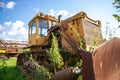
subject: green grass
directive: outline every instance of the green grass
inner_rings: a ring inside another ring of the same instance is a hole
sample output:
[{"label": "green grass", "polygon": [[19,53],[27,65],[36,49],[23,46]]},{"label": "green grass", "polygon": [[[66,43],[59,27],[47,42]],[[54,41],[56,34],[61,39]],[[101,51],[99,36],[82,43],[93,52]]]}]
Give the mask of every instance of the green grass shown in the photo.
[{"label": "green grass", "polygon": [[8,60],[6,60],[0,59],[0,80],[30,80],[30,78],[28,77],[26,77],[17,69],[16,64],[17,58],[12,58]]}]

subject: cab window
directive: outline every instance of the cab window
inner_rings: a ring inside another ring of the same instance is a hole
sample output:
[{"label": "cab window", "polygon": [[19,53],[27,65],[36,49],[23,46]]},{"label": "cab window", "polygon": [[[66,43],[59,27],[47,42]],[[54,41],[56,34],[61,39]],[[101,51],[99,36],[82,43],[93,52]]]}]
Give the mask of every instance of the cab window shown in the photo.
[{"label": "cab window", "polygon": [[47,20],[44,20],[40,19],[39,22],[39,35],[42,36],[47,36],[48,32],[47,34],[48,29],[48,25]]},{"label": "cab window", "polygon": [[56,23],[53,21],[49,21],[49,28],[53,26],[55,26]]},{"label": "cab window", "polygon": [[32,34],[36,33],[36,22],[35,20],[32,24]]}]

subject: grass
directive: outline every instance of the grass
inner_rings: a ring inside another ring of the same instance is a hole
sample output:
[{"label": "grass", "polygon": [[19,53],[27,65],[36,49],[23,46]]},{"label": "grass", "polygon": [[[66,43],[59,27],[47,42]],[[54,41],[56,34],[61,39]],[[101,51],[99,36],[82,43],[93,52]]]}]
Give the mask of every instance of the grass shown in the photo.
[{"label": "grass", "polygon": [[30,80],[30,78],[28,77],[26,77],[17,69],[16,64],[17,58],[12,58],[8,60],[6,60],[0,59],[0,80]]}]

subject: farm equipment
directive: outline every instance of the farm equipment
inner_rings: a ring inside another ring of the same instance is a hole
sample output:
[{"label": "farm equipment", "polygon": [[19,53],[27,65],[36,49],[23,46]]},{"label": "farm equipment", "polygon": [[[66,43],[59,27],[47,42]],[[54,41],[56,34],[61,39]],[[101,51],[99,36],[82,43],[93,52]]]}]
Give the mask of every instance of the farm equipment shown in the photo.
[{"label": "farm equipment", "polygon": [[18,48],[21,48],[26,47],[27,43],[26,41],[19,41],[5,40],[0,40],[0,58],[8,58],[12,56],[17,56],[18,54]]},{"label": "farm equipment", "polygon": [[[100,45],[102,42],[101,25],[100,21],[95,21],[87,16],[85,12],[81,12],[65,20],[61,20],[60,17],[62,16],[59,16],[57,20],[55,17],[48,15],[44,15],[43,13],[39,13],[29,22],[28,39],[28,44],[27,48],[31,48],[29,52],[25,52],[21,54],[19,54],[17,61],[17,65],[19,69],[23,72],[30,73],[35,76],[37,74],[35,65],[32,60],[30,60],[31,54],[33,59],[33,60],[48,70],[48,71],[53,73],[54,74],[51,78],[50,80],[73,80],[77,79],[78,75],[78,73],[82,72],[83,80],[94,80],[93,64],[92,59],[92,53],[87,51],[90,49],[92,49],[98,44],[97,41]],[[53,35],[55,35],[57,39],[58,45],[58,47],[62,56],[64,63],[63,68],[65,69],[57,69],[57,71],[55,74],[53,68],[54,68],[49,59],[50,55],[47,54],[47,52],[52,46],[51,42],[52,44]],[[81,60],[82,58],[82,66],[81,66],[78,68],[75,67],[76,63]],[[70,57],[68,60],[67,57],[70,56]],[[93,46],[94,44],[94,47],[90,47]]]}]

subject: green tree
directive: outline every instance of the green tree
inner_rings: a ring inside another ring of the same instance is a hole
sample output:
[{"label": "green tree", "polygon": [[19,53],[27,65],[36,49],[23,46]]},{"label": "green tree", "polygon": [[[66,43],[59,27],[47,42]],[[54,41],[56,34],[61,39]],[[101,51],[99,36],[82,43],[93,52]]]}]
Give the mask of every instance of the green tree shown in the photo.
[{"label": "green tree", "polygon": [[[118,11],[119,13],[120,11],[120,0],[114,0],[113,4]],[[113,14],[113,15],[118,21],[119,23],[120,21],[120,15],[116,14]]]},{"label": "green tree", "polygon": [[56,69],[60,68],[58,69],[62,68],[63,64],[64,65],[62,56],[61,56],[58,46],[58,42],[56,37],[53,33],[52,36],[52,43],[50,44],[52,44],[50,49],[48,49],[50,50],[46,52],[48,53],[50,57],[49,60],[51,61],[51,65],[55,66],[54,67],[54,73],[56,73]]}]

